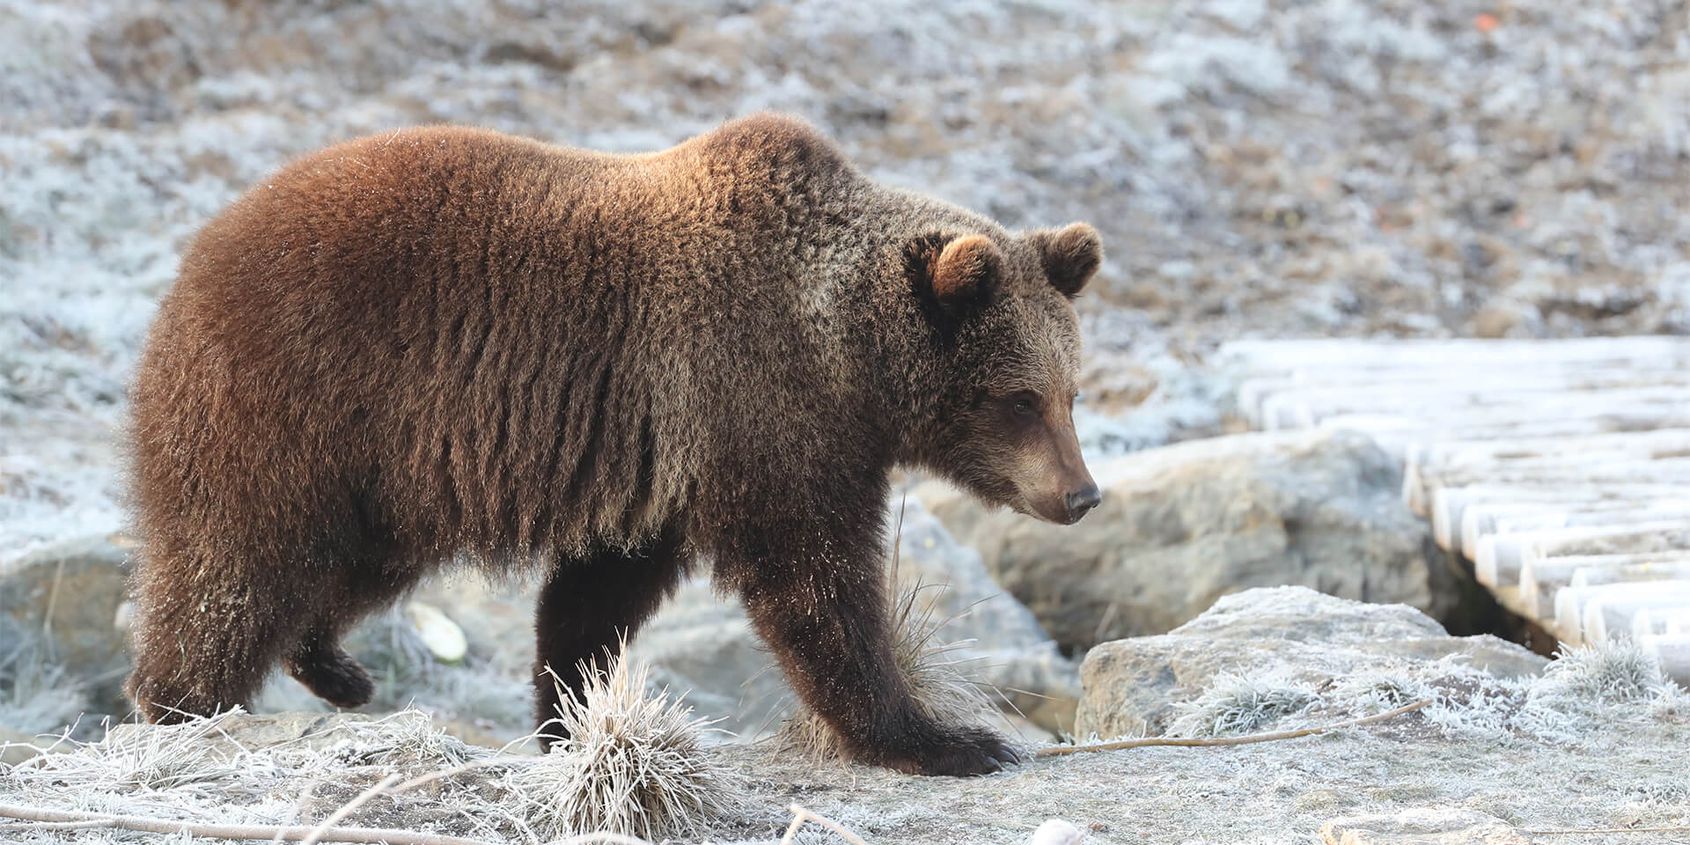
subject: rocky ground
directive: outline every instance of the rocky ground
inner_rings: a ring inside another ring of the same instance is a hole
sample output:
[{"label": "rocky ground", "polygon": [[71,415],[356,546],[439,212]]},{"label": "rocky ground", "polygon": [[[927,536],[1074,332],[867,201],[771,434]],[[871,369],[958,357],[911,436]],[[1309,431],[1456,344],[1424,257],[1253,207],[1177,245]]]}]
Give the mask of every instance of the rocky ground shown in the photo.
[{"label": "rocky ground", "polygon": [[[1027,843],[1040,825],[1055,817],[1080,836],[1043,842],[1222,843],[1346,842],[1361,845],[1538,841],[1546,830],[1623,829],[1580,835],[1579,842],[1690,842],[1690,785],[1681,761],[1690,745],[1690,698],[1631,650],[1574,653],[1554,664],[1494,638],[1450,638],[1430,619],[1406,606],[1361,604],[1289,586],[1240,592],[1168,636],[1112,643],[1087,658],[1082,726],[1130,733],[1147,722],[1172,736],[1221,737],[1328,724],[1426,700],[1426,707],[1376,724],[1296,739],[1221,747],[1155,747],[1041,758],[1005,773],[978,779],[922,779],[816,759],[770,743],[689,750],[738,800],[678,840],[774,842],[793,803],[828,816],[873,843]],[[184,728],[123,728],[97,745],[64,749],[0,772],[0,802],[88,812],[246,825],[312,824],[391,773],[408,778],[455,769],[436,785],[373,801],[345,818],[348,824],[441,832],[493,842],[530,842],[549,817],[532,803],[560,752],[544,758],[472,748],[440,734],[415,711],[383,719],[329,715],[235,716]],[[22,842],[121,841],[126,834],[0,828]],[[1173,678],[1176,689],[1147,687],[1176,701],[1163,721],[1134,679]],[[645,773],[649,784],[675,768],[672,758]],[[1643,836],[1623,828],[1678,828]],[[835,841],[815,829],[804,841]],[[1263,632],[1289,633],[1277,644]]]}]

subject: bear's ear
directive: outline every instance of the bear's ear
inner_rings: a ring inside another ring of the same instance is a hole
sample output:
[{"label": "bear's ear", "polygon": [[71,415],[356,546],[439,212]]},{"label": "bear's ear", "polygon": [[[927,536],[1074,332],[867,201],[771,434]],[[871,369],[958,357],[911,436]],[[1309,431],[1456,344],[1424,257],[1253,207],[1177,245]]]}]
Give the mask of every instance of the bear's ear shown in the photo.
[{"label": "bear's ear", "polygon": [[982,235],[968,235],[950,241],[927,266],[927,281],[933,297],[946,307],[956,307],[985,300],[998,280],[1003,262],[1003,255],[995,243]]},{"label": "bear's ear", "polygon": [[1073,223],[1061,229],[1037,232],[1032,237],[1039,250],[1043,267],[1052,285],[1067,297],[1073,298],[1078,295],[1099,267],[1102,259],[1101,239],[1096,229],[1085,223]]}]

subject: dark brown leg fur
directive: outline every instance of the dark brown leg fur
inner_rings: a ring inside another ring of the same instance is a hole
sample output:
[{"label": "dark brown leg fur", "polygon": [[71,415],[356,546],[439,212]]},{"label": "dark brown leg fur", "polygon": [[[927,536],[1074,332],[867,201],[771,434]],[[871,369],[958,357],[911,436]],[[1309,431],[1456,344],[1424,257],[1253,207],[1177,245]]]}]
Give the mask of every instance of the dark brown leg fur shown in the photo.
[{"label": "dark brown leg fur", "polygon": [[149,539],[137,573],[137,605],[141,610],[134,637],[135,665],[127,690],[148,721],[169,723],[247,705],[278,658],[298,640],[300,624],[296,609],[310,607],[312,597],[303,591],[304,579],[264,579],[252,573],[285,571],[278,561],[267,559],[259,546],[226,540],[214,543],[175,543],[156,534]]},{"label": "dark brown leg fur", "polygon": [[820,523],[748,532],[736,543],[737,553],[718,556],[718,574],[738,588],[755,628],[779,658],[788,680],[806,704],[834,727],[858,760],[910,773],[955,776],[986,774],[1018,760],[1017,753],[990,730],[940,725],[918,707],[893,658],[884,573],[879,562],[879,504],[854,527]]},{"label": "dark brown leg fur", "polygon": [[[557,681],[569,695],[578,696],[584,683],[580,663],[587,660],[602,671],[610,657],[619,653],[623,639],[631,640],[640,626],[674,590],[687,569],[687,554],[680,530],[670,529],[643,546],[627,551],[604,548],[579,558],[569,558],[558,561],[540,595],[537,610],[537,652],[535,668],[535,714],[544,734],[556,734],[556,727],[544,724],[555,717],[560,704]],[[550,747],[553,736],[542,736],[542,747]]]},{"label": "dark brown leg fur", "polygon": [[374,687],[367,673],[338,644],[340,635],[373,609],[387,606],[422,574],[420,569],[389,565],[390,544],[361,524],[329,542],[291,540],[285,533],[259,538],[229,538],[223,529],[196,531],[197,523],[174,514],[149,526],[147,543],[136,574],[137,606],[143,609],[134,636],[135,666],[127,690],[147,720],[167,723],[248,704],[278,661],[312,692],[337,707],[352,708],[368,702]]}]

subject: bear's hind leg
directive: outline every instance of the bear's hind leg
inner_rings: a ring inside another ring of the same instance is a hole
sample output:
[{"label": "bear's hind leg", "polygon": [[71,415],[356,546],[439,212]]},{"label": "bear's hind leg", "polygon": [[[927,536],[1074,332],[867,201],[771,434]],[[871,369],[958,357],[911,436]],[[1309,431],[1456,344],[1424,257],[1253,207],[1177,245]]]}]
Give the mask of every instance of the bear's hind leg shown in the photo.
[{"label": "bear's hind leg", "polygon": [[545,724],[555,717],[561,704],[559,686],[567,696],[579,696],[585,680],[581,665],[585,660],[601,672],[644,622],[674,590],[687,569],[687,556],[681,531],[673,527],[639,547],[626,551],[602,548],[580,557],[558,560],[542,590],[537,609],[537,653],[535,667],[535,711],[537,724],[543,727],[541,745],[549,748],[557,727]]},{"label": "bear's hind leg", "polygon": [[323,590],[322,599],[314,603],[311,625],[283,661],[286,671],[319,698],[340,709],[355,709],[369,703],[375,692],[374,682],[365,668],[339,644],[342,636],[370,613],[390,607],[399,596],[414,586],[427,567],[409,565],[398,553],[395,544],[377,535],[361,538],[360,544],[343,546],[337,556],[342,562],[331,588]]},{"label": "bear's hind leg", "polygon": [[135,597],[138,610],[133,640],[135,665],[126,689],[148,722],[171,723],[247,705],[284,649],[297,639],[298,622],[290,609],[299,607],[303,598],[282,593],[299,580],[265,576],[280,570],[260,554],[225,541],[212,544],[177,546],[151,538],[144,549],[136,573]]}]

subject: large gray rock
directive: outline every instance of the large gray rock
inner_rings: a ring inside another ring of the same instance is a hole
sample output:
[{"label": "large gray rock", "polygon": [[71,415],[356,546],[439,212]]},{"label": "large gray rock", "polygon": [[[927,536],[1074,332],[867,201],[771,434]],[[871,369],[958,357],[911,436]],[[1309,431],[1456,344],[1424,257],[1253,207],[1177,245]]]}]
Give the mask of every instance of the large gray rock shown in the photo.
[{"label": "large gray rock", "polygon": [[1084,691],[1076,723],[1079,735],[1163,734],[1185,703],[1223,675],[1276,676],[1315,685],[1369,671],[1396,670],[1454,657],[1471,667],[1505,679],[1539,673],[1548,661],[1517,645],[1490,636],[1450,637],[1436,622],[1409,606],[1360,603],[1328,596],[1303,587],[1259,588],[1224,597],[1198,618],[1164,635],[1119,640],[1098,645],[1087,654],[1081,669]]},{"label": "large gray rock", "polygon": [[[115,621],[127,591],[127,550],[111,537],[99,535],[78,538],[40,548],[0,567],[0,628],[28,634],[11,643],[0,644],[0,658],[41,662],[55,676],[75,689],[97,713],[121,713],[127,709],[120,689],[128,666],[128,640]],[[8,655],[9,650],[27,646],[36,654]],[[15,671],[29,668],[13,665]],[[29,727],[47,729],[47,724]]]},{"label": "large gray rock", "polygon": [[920,485],[916,491],[960,541],[979,550],[993,577],[1031,609],[1059,644],[1080,649],[1115,638],[1165,632],[1201,613],[1223,595],[1256,586],[1301,585],[1334,595],[1373,602],[1401,602],[1440,616],[1455,602],[1443,568],[1430,562],[1424,551],[1425,528],[1400,501],[1400,472],[1395,462],[1366,437],[1345,431],[1245,434],[1193,441],[1095,463],[1093,473],[1105,492],[1102,504],[1076,526],[1056,526],[1006,511],[993,511],[937,482]]}]

